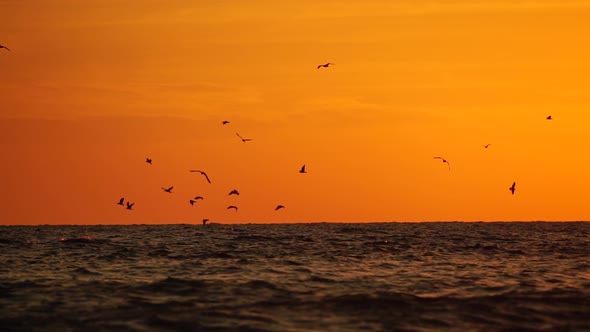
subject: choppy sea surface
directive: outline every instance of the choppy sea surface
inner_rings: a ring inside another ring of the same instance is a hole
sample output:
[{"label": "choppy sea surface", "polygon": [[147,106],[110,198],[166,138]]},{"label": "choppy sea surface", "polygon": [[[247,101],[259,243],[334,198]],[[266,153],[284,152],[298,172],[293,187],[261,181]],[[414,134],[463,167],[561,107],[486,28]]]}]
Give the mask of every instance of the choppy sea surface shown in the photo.
[{"label": "choppy sea surface", "polygon": [[590,331],[590,223],[540,223],[378,223],[372,224],[200,225],[64,226],[0,227],[0,331],[586,331]]}]

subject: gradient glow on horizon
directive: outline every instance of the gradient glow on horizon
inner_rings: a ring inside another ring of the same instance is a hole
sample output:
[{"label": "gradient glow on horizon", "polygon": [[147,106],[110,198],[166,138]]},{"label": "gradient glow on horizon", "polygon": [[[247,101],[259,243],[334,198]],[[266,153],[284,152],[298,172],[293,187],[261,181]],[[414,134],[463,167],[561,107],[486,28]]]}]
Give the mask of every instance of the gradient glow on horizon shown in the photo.
[{"label": "gradient glow on horizon", "polygon": [[[199,223],[204,218],[223,223],[263,222],[590,220],[587,193],[590,183],[590,1],[472,1],[380,0],[352,1],[304,0],[287,3],[272,1],[173,1],[57,0],[22,1],[0,0],[0,43],[13,51],[0,50],[0,143],[3,186],[0,213],[0,224],[82,224]],[[132,212],[115,204],[121,196],[136,203]],[[205,170],[213,180],[210,186],[200,174],[188,172],[189,168]],[[433,156],[443,156],[451,162],[452,171]],[[191,207],[187,201],[198,195],[206,197]],[[255,139],[244,145],[234,133]],[[518,189],[513,197],[507,188],[516,180]],[[317,64],[333,61],[334,66],[317,70]],[[226,195],[232,188],[240,191],[240,197]],[[172,195],[160,189],[174,185]],[[226,210],[227,205],[237,205],[240,211]],[[306,163],[308,175],[297,172]],[[153,165],[146,165],[145,157],[153,158]],[[279,203],[287,208],[273,211]]]}]

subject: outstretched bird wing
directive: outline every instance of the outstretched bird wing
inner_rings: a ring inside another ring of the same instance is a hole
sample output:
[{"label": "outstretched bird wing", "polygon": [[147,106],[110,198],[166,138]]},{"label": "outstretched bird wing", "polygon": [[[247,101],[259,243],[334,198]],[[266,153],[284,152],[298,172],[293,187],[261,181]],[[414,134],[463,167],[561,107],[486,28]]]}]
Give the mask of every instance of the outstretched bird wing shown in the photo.
[{"label": "outstretched bird wing", "polygon": [[205,172],[201,172],[202,175],[204,175],[208,183],[212,183],[211,182],[208,176]]},{"label": "outstretched bird wing", "polygon": [[236,132],[236,134],[240,139],[244,140],[244,139],[240,134]]}]

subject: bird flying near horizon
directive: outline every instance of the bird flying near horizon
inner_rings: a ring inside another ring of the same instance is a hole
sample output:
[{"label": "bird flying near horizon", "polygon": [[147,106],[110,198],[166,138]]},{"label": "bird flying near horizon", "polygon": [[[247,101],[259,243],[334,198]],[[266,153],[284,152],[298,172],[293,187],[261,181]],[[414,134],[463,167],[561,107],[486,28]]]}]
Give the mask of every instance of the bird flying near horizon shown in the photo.
[{"label": "bird flying near horizon", "polygon": [[0,49],[6,49],[7,51],[11,51],[9,48],[3,45],[0,45]]},{"label": "bird flying near horizon", "polygon": [[318,69],[323,68],[321,67],[327,68],[331,65],[336,65],[333,63],[329,63],[329,62],[327,63],[318,65],[316,69]]},{"label": "bird flying near horizon", "polygon": [[189,172],[197,172],[201,174],[206,177],[207,182],[211,184],[211,182],[208,176],[204,171],[196,170],[189,170]]},{"label": "bird flying near horizon", "polygon": [[508,189],[511,191],[512,195],[514,195],[516,188],[515,189],[516,185],[516,182],[513,182],[512,186]]},{"label": "bird flying near horizon", "polygon": [[225,125],[230,123],[230,121],[224,120],[223,122],[222,120],[222,125]]},{"label": "bird flying near horizon", "polygon": [[300,168],[299,173],[307,173],[306,170],[306,166],[305,164]]},{"label": "bird flying near horizon", "polygon": [[146,158],[146,163],[151,165],[152,163],[152,159],[150,158]]},{"label": "bird flying near horizon", "polygon": [[124,196],[122,199],[121,197],[117,204],[120,205],[124,205]]},{"label": "bird flying near horizon", "polygon": [[227,209],[235,209],[236,213],[238,209],[238,207],[236,206],[231,205],[226,208]]},{"label": "bird flying near horizon", "polygon": [[166,188],[162,187],[163,190],[168,193],[172,193],[172,188],[173,190],[174,186],[170,186],[172,187]]},{"label": "bird flying near horizon", "polygon": [[196,197],[192,199],[196,200],[201,200],[205,199],[201,196],[196,196]]},{"label": "bird flying near horizon", "polygon": [[135,203],[133,203],[127,202],[126,205],[126,209],[128,210],[132,210],[132,206],[133,207]]},{"label": "bird flying near horizon", "polygon": [[233,194],[237,195],[240,195],[238,191],[234,189],[235,190],[230,191],[228,195],[235,195]]},{"label": "bird flying near horizon", "polygon": [[487,147],[488,149],[491,144],[486,144],[482,146],[485,146],[483,147],[487,149]]},{"label": "bird flying near horizon", "polygon": [[438,157],[434,157],[434,159],[438,159],[442,160],[443,163],[447,163],[447,164],[450,171],[450,164],[447,160],[442,157],[436,156]]},{"label": "bird flying near horizon", "polygon": [[286,207],[282,205],[277,205],[275,209],[275,211],[282,209],[283,209]]},{"label": "bird flying near horizon", "polygon": [[236,134],[242,141],[242,142],[246,143],[245,142],[251,141],[254,139],[248,138],[243,138],[240,134],[236,132]]}]

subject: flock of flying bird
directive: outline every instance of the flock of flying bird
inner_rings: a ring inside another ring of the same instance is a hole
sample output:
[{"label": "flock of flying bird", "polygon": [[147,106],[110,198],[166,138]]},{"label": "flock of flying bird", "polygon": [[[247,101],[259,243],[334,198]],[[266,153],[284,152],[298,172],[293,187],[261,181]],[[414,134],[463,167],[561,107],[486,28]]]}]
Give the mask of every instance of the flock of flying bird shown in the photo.
[{"label": "flock of flying bird", "polygon": [[[125,206],[127,210],[132,210],[135,203],[129,201],[125,202],[125,198],[121,197],[117,203],[117,205]],[[209,177],[205,171],[192,169],[188,171],[194,173],[199,173],[204,177],[206,181],[210,184],[212,183]],[[204,200],[203,196],[197,196],[189,200],[189,203],[192,207],[198,200]],[[240,139],[244,143],[254,140],[251,138],[243,138],[240,134],[236,132],[236,134]],[[174,186],[167,187],[169,188],[161,187],[164,192],[168,193],[172,193]],[[240,194],[238,190],[234,189],[228,193],[229,196],[234,195],[239,196]],[[299,169],[299,173],[303,174],[307,173],[305,164]],[[277,211],[285,208],[285,205],[280,204],[275,207],[274,211]],[[238,211],[238,207],[234,205],[230,205],[225,209],[232,209],[237,212]],[[147,164],[152,165],[152,159],[148,157],[145,161]],[[221,122],[224,126],[230,123],[230,121],[225,120]],[[209,220],[206,218],[202,220],[203,225],[206,225]],[[327,67],[328,64],[323,65]]]},{"label": "flock of flying bird", "polygon": [[[132,210],[135,203],[127,201],[126,203],[124,198],[120,198],[117,204],[126,207],[127,210]],[[211,180],[205,172],[200,170],[189,170],[189,172],[197,172],[204,176],[207,182],[211,185]],[[197,196],[189,200],[189,204],[192,206],[199,200],[203,200],[203,196]],[[435,156],[434,159],[438,159],[447,164],[449,171],[451,170],[450,162],[446,159],[440,156]],[[332,65],[334,65],[334,63],[327,62],[327,63],[317,65],[317,69],[323,68],[327,68]],[[251,138],[245,138],[236,132],[241,141],[245,143],[254,140]],[[513,196],[516,190],[516,182],[514,182],[509,189]],[[167,193],[172,193],[174,186],[166,188],[162,187],[162,190]],[[239,195],[238,191],[234,189],[227,195]],[[226,209],[233,209],[237,212],[238,207],[234,205],[230,205]],[[299,171],[299,173],[306,173],[305,165],[303,165]],[[275,211],[286,208],[280,204],[276,206]],[[8,51],[12,51],[7,47],[0,44],[0,49],[4,49]],[[152,158],[146,158],[146,163],[152,165]],[[230,123],[227,119],[221,122],[224,126]],[[208,219],[202,219],[203,225],[204,225],[210,220]],[[487,149],[492,144],[486,144],[482,146]],[[548,120],[552,120],[552,116],[550,115],[545,118]]]}]

